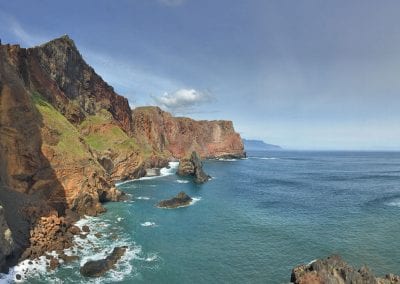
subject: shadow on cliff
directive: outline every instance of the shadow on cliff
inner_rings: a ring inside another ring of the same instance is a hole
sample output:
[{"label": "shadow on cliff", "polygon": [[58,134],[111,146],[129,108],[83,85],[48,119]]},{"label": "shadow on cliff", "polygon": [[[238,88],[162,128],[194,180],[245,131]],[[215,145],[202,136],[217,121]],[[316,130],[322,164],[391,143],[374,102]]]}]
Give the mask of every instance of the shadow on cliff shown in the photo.
[{"label": "shadow on cliff", "polygon": [[64,215],[67,205],[64,189],[49,161],[42,152],[43,141],[41,134],[41,129],[43,125],[43,118],[32,102],[31,95],[27,92],[21,79],[16,71],[5,59],[5,51],[0,49],[0,202],[5,209],[5,217],[12,234],[15,246],[12,254],[7,257],[6,262],[0,269],[4,271],[10,266],[15,265],[26,248],[30,247],[30,231],[34,228],[41,217],[52,215]]}]

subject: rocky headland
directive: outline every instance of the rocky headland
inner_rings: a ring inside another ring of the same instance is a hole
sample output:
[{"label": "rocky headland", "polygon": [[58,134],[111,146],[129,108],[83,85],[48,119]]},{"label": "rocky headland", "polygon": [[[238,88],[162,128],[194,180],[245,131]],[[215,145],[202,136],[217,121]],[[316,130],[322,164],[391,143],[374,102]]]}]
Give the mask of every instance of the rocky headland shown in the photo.
[{"label": "rocky headland", "polygon": [[167,208],[171,209],[181,207],[190,205],[190,203],[194,200],[184,192],[180,192],[177,196],[167,200],[163,200],[158,203],[157,206],[157,207],[162,208]]},{"label": "rocky headland", "polygon": [[364,266],[359,269],[354,268],[348,264],[338,255],[333,255],[323,259],[318,259],[309,264],[305,265],[305,264],[297,266],[292,270],[291,278],[291,282],[297,284],[319,284],[332,283],[343,284],[347,283],[350,284],[354,283],[367,284],[391,284],[400,283],[400,276],[389,274],[383,277],[376,277],[368,267]]},{"label": "rocky headland", "polygon": [[196,121],[189,118],[175,117],[157,107],[141,107],[131,110],[127,99],[117,94],[85,61],[72,40],[67,35],[32,48],[22,48],[18,45],[0,44],[0,240],[0,267],[3,272],[20,260],[37,257],[53,250],[60,251],[70,246],[76,229],[72,224],[83,215],[96,215],[104,211],[103,202],[118,201],[124,196],[116,188],[113,182],[146,176],[146,169],[165,167],[169,161],[184,158],[195,150],[202,159],[229,156],[241,157],[245,155],[241,138],[234,130],[232,121]]}]

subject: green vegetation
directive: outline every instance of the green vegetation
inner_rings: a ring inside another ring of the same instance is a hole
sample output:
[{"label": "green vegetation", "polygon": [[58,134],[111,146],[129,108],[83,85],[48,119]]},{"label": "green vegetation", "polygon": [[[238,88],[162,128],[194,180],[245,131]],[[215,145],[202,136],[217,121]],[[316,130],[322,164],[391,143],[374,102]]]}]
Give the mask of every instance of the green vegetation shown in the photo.
[{"label": "green vegetation", "polygon": [[37,109],[42,116],[44,124],[48,128],[50,132],[51,138],[57,141],[53,148],[57,154],[60,154],[66,157],[68,156],[80,159],[89,158],[89,154],[87,150],[80,140],[80,134],[78,130],[57,110],[38,93],[34,92],[36,93],[32,93],[32,100]]},{"label": "green vegetation", "polygon": [[97,115],[89,116],[80,124],[79,128],[82,133],[87,133],[84,137],[85,140],[90,147],[96,150],[101,152],[109,149],[113,149],[117,150],[121,152],[129,152],[140,149],[137,142],[134,138],[129,137],[122,129],[113,122],[112,116],[109,112],[105,110],[101,110]]}]

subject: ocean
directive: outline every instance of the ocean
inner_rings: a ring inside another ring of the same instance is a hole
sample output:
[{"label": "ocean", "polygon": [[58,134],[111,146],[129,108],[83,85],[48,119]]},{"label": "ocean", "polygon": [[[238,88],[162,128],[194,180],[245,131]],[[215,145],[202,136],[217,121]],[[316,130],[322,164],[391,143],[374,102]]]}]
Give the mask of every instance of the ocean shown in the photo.
[{"label": "ocean", "polygon": [[[88,224],[92,231],[86,239],[75,238],[79,246],[67,253],[81,256],[78,262],[64,265],[54,272],[46,272],[43,257],[40,263],[29,264],[25,262],[18,266],[8,275],[3,275],[0,281],[6,282],[24,269],[28,269],[25,280],[30,283],[236,283],[289,283],[291,270],[294,266],[336,253],[355,266],[367,265],[378,275],[388,273],[400,274],[400,152],[347,152],[261,151],[248,153],[248,158],[239,160],[210,160],[204,162],[204,171],[213,177],[209,182],[198,186],[189,179],[175,175],[176,163],[169,169],[163,169],[161,177],[145,178],[120,184],[119,188],[128,194],[129,201],[106,204],[107,212],[97,217],[88,217],[78,222],[80,226]],[[114,269],[101,278],[88,280],[80,276],[78,267],[90,259],[102,258],[116,246],[128,245],[129,249]],[[195,200],[190,206],[174,209],[160,209],[154,205],[161,200],[173,197],[180,191],[184,191]],[[94,236],[95,232],[102,233],[100,238]]]}]

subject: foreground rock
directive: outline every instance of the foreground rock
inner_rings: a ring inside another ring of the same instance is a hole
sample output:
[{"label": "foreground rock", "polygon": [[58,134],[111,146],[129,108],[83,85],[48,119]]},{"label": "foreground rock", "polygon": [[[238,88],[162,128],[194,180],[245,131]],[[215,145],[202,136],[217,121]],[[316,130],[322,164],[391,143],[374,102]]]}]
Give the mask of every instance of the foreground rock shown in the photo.
[{"label": "foreground rock", "polygon": [[103,275],[109,270],[113,268],[114,266],[118,261],[124,254],[127,248],[128,247],[125,246],[121,247],[115,247],[111,254],[104,259],[93,261],[89,261],[84,264],[80,269],[80,272],[83,276],[88,277],[98,277]]},{"label": "foreground rock", "polygon": [[175,208],[189,205],[193,199],[184,192],[180,192],[177,196],[172,198],[172,199],[160,201],[157,206],[161,208]]},{"label": "foreground rock", "polygon": [[319,259],[307,265],[299,265],[292,270],[291,281],[292,283],[301,284],[314,284],[335,283],[340,284],[344,283],[377,284],[389,284],[400,283],[400,276],[389,274],[382,278],[373,276],[375,275],[365,266],[362,267],[358,270],[347,264],[339,255],[333,255],[325,259]]},{"label": "foreground rock", "polygon": [[184,158],[180,160],[179,167],[177,173],[178,175],[183,176],[193,176],[194,178],[194,182],[197,183],[203,183],[209,180],[211,177],[204,172],[202,167],[202,163],[200,158],[197,153],[194,150],[189,158]]}]

